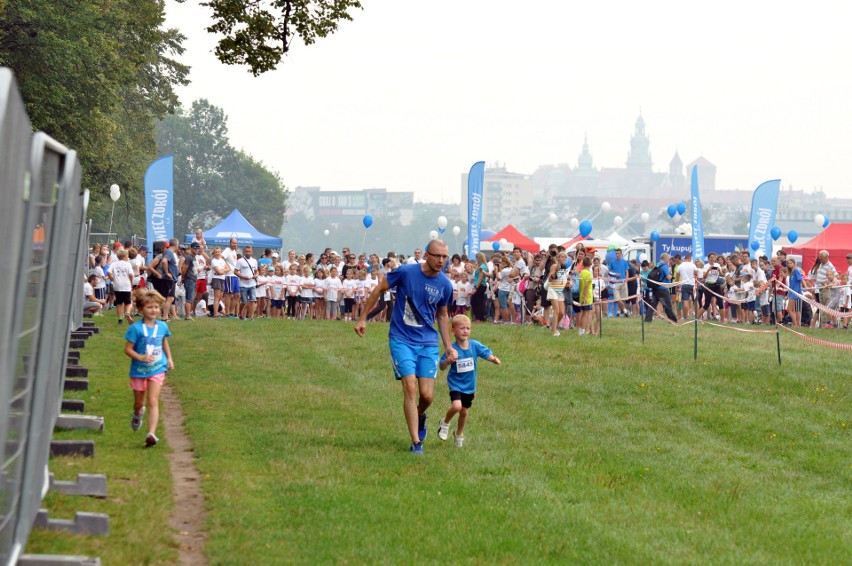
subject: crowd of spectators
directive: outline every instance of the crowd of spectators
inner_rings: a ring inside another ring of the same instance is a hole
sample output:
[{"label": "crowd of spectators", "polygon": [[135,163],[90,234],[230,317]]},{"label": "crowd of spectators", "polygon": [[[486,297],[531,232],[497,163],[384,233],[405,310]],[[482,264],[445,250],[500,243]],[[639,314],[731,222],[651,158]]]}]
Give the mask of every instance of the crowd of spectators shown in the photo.
[{"label": "crowd of spectators", "polygon": [[[557,245],[533,254],[516,247],[511,252],[477,253],[473,258],[455,253],[445,269],[455,291],[451,315],[469,313],[474,323],[531,324],[547,327],[556,336],[573,327],[581,334],[597,334],[601,317],[643,317],[650,323],[657,314],[675,322],[696,318],[725,324],[780,324],[847,328],[852,307],[849,281],[852,276],[852,254],[847,255],[844,269],[836,269],[825,250],[806,272],[781,250],[773,257],[752,258],[746,251],[720,256],[710,253],[706,261],[686,256],[662,254],[656,263],[623,258],[620,250],[586,250],[581,242],[569,251]],[[240,247],[234,238],[225,246],[207,246],[199,230],[191,243],[155,242],[152,247],[115,243],[112,248],[94,244],[89,259],[84,308],[95,315],[115,309],[119,324],[133,319],[128,293],[140,286],[152,286],[166,298],[161,315],[166,321],[204,316],[250,320],[257,318],[332,320],[357,320],[367,297],[387,273],[403,263],[423,263],[419,248],[410,255],[353,253],[346,247],[339,254],[329,247],[317,255],[289,250],[284,257],[268,248],[257,258],[251,246]],[[393,305],[393,292],[389,290],[367,316],[369,321],[387,321]]]}]

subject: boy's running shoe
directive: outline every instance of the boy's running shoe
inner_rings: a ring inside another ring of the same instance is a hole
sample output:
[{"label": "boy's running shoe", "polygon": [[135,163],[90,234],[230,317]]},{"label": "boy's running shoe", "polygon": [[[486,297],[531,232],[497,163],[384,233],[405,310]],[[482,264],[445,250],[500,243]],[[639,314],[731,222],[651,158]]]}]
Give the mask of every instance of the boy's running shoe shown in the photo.
[{"label": "boy's running shoe", "polygon": [[459,436],[454,430],[453,436],[455,442],[455,446],[460,448],[463,447],[464,439],[464,435]]},{"label": "boy's running shoe", "polygon": [[447,440],[449,432],[449,425],[442,420],[438,422],[439,424],[438,436],[440,440],[445,441]]},{"label": "boy's running shoe", "polygon": [[427,435],[427,431],[426,422],[427,416],[424,412],[419,418],[419,424],[418,435],[421,442],[424,441]]},{"label": "boy's running shoe", "polygon": [[148,434],[145,441],[146,447],[151,447],[157,444],[158,442],[158,438],[152,433],[148,433]]},{"label": "boy's running shoe", "polygon": [[134,432],[138,430],[142,423],[143,417],[145,413],[145,408],[144,406],[139,414],[132,413],[131,423],[130,424],[131,428]]},{"label": "boy's running shoe", "polygon": [[416,443],[412,443],[410,447],[410,453],[422,455],[423,453],[423,449],[422,442],[418,442]]}]

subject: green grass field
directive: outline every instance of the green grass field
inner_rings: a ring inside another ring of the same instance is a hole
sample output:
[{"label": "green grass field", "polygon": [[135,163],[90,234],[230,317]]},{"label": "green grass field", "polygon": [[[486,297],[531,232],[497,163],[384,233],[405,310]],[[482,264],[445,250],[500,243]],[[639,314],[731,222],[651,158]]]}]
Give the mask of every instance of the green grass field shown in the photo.
[{"label": "green grass field", "polygon": [[[693,361],[692,329],[652,324],[642,345],[638,319],[606,321],[604,339],[567,333],[556,339],[540,328],[474,325],[473,336],[490,346],[504,363],[499,367],[481,362],[476,396],[461,449],[436,437],[437,424],[448,404],[445,374],[438,378],[423,457],[409,455],[400,387],[391,377],[385,324],[370,324],[366,339],[357,338],[350,324],[259,320],[255,322],[199,320],[172,324],[176,368],[168,380],[182,400],[187,431],[194,442],[207,502],[210,564],[369,563],[847,563],[852,555],[852,449],[850,445],[850,352],[812,345],[788,334],[781,334],[783,365],[777,364],[775,337],[701,326],[699,360]],[[107,430],[97,437],[97,456],[92,460],[59,459],[50,464],[61,480],[78,471],[108,472],[111,496],[102,502],[49,494],[46,507],[60,516],[73,510],[110,512],[114,533],[103,539],[37,532],[31,537],[30,552],[69,552],[101,556],[105,564],[174,563],[177,550],[166,525],[171,503],[164,443],[153,450],[141,450],[142,433],[132,434],[127,424],[131,396],[126,383],[127,360],[121,353],[122,332],[105,322],[102,333],[89,340],[83,355],[94,390],[88,396],[87,413],[107,416]],[[852,332],[815,331],[826,340],[852,342]],[[82,433],[60,433],[58,437],[93,437]]]}]

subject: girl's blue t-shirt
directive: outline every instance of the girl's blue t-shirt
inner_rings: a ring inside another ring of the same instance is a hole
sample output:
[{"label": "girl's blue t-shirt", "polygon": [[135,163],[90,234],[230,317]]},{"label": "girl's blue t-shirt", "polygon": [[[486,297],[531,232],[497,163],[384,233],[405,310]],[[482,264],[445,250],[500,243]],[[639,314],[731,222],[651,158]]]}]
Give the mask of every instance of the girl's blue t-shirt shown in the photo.
[{"label": "girl's blue t-shirt", "polygon": [[452,302],[453,292],[452,282],[442,272],[430,278],[423,273],[420,264],[410,264],[399,267],[388,273],[386,278],[390,288],[396,290],[396,298],[390,324],[389,337],[413,345],[435,346],[438,342],[438,334],[434,326],[437,308],[447,306]]},{"label": "girl's blue t-shirt", "polygon": [[[795,268],[790,275],[789,280],[789,286],[790,290],[801,295],[802,291],[802,284],[803,276],[802,272],[799,268]],[[797,296],[797,299],[802,298]]]},{"label": "girl's blue t-shirt", "polygon": [[[450,391],[457,391],[467,394],[471,394],[475,393],[476,387],[476,382],[477,364],[478,358],[486,359],[492,355],[492,351],[488,347],[473,339],[468,339],[469,349],[462,349],[457,342],[452,345],[458,355],[457,361],[452,364],[449,368],[447,379],[448,386]],[[446,353],[441,357],[441,361],[446,361]]]},{"label": "girl's blue t-shirt", "polygon": [[135,352],[142,355],[150,353],[157,358],[152,364],[144,363],[134,359],[131,362],[129,376],[136,378],[148,378],[167,371],[168,361],[162,347],[164,339],[171,335],[167,323],[160,321],[156,321],[153,327],[145,326],[143,321],[138,321],[129,326],[125,334],[125,340],[132,343]]}]

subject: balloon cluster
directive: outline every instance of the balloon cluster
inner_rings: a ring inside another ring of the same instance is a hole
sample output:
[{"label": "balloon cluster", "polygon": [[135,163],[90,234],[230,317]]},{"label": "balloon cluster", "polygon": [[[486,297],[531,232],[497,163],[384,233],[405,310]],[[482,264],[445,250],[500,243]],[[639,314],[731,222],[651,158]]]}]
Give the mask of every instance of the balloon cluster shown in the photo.
[{"label": "balloon cluster", "polygon": [[828,227],[830,223],[830,220],[827,215],[821,214],[815,214],[814,221],[816,224],[824,229]]},{"label": "balloon cluster", "polygon": [[674,218],[677,215],[683,215],[686,211],[686,207],[685,203],[681,202],[682,203],[668,205],[667,212],[670,218]]}]

